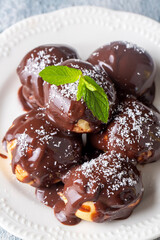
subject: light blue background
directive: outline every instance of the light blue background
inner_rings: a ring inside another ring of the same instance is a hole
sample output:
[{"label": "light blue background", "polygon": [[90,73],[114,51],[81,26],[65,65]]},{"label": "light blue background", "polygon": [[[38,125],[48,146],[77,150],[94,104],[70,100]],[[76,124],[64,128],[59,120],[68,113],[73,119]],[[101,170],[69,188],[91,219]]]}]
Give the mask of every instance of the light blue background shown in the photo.
[{"label": "light blue background", "polygon": [[[136,13],[141,14],[154,19],[160,22],[160,0],[0,0],[0,32],[1,32],[18,21],[33,15],[44,13],[71,6],[82,5],[92,5],[110,8],[116,10],[127,11]],[[11,235],[1,228],[0,229],[0,240],[18,240],[20,239]],[[50,239],[45,239],[48,240]]]}]

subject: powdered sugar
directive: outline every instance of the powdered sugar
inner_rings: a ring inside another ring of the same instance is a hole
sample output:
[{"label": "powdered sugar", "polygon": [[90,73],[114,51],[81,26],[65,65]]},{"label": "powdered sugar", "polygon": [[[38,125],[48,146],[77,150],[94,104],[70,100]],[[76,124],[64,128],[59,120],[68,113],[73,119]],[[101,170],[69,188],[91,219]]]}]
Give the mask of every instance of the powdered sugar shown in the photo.
[{"label": "powdered sugar", "polygon": [[[137,153],[140,149],[140,145],[144,145],[149,148],[153,147],[154,140],[151,136],[150,133],[157,134],[155,127],[160,124],[159,121],[154,114],[152,110],[149,109],[139,102],[134,100],[130,100],[120,105],[119,104],[118,112],[119,114],[115,117],[114,121],[108,129],[107,133],[109,141],[108,142],[108,147],[120,147],[122,151],[123,150],[125,151],[129,148],[126,148],[126,144],[131,146],[130,147],[131,149],[132,145],[136,146]],[[147,145],[145,144],[147,141]],[[157,122],[156,124],[154,123]]]},{"label": "powdered sugar", "polygon": [[[76,178],[86,179],[85,182],[87,179],[87,190],[88,194],[89,192],[94,194],[98,189],[99,187],[102,189],[106,188],[105,189],[108,198],[109,198],[122,188],[126,186],[131,186],[135,187],[138,183],[136,174],[135,174],[133,166],[129,163],[128,164],[129,159],[128,158],[124,158],[119,154],[114,153],[116,152],[107,153],[109,152],[102,154],[97,158],[83,164],[79,167],[78,167],[74,173],[74,175],[78,177]],[[83,180],[80,184],[84,184]],[[83,177],[80,176],[82,175]]]},{"label": "powdered sugar", "polygon": [[31,143],[31,138],[27,135],[29,134],[26,134],[27,129],[25,129],[25,130],[22,134],[18,134],[16,135],[17,139],[17,143],[20,156],[22,156],[26,154],[26,150],[28,149],[29,145],[30,141]]},{"label": "powdered sugar", "polygon": [[125,46],[126,44],[126,49],[132,49],[140,54],[145,53],[145,50],[143,48],[139,47],[135,44],[128,42],[124,42]]},{"label": "powdered sugar", "polygon": [[55,55],[57,54],[53,54],[55,47],[47,47],[47,46],[43,48],[40,47],[40,49],[38,48],[34,49],[33,52],[31,52],[27,59],[27,62],[23,70],[23,73],[32,74],[30,75],[35,75],[37,76],[41,70],[42,70],[46,67],[50,65],[55,65],[60,64],[65,59],[61,58],[63,57],[59,58]]}]

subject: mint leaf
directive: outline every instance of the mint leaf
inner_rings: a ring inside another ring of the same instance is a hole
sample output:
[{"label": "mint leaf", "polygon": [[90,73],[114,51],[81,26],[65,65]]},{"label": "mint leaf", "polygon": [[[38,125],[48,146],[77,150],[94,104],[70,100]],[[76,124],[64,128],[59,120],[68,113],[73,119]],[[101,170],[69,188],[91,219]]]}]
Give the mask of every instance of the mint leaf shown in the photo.
[{"label": "mint leaf", "polygon": [[88,108],[91,110],[93,115],[103,122],[106,123],[108,122],[109,112],[109,105],[108,98],[106,101],[106,97],[98,91],[89,91],[86,87],[85,95],[83,97],[86,103]]},{"label": "mint leaf", "polygon": [[106,94],[103,88],[98,85],[92,78],[88,76],[84,76],[84,78],[88,83],[89,84],[93,86],[94,86],[97,91],[101,92],[101,94],[103,94],[106,98],[107,99],[108,99]]},{"label": "mint leaf", "polygon": [[84,76],[83,79],[83,81],[87,89],[91,91],[96,91],[97,90],[95,86],[91,83],[90,84],[88,80],[86,81],[85,77],[87,76]]},{"label": "mint leaf", "polygon": [[[81,94],[83,97],[84,101],[85,101],[88,108],[92,111],[93,115],[97,117],[100,120],[105,123],[107,123],[109,115],[109,104],[108,99],[104,91],[94,80],[87,76],[83,77],[83,82],[84,84],[83,89],[84,89],[82,93]],[[90,86],[93,86],[93,91],[89,90],[92,88]],[[89,88],[88,89],[88,84],[89,84]],[[89,80],[89,83],[88,82]]]},{"label": "mint leaf", "polygon": [[77,93],[77,101],[78,101],[82,98],[85,93],[85,86],[82,76],[79,81]]},{"label": "mint leaf", "polygon": [[48,66],[38,74],[46,81],[57,86],[70,83],[75,83],[78,79],[79,81],[77,92],[77,101],[78,101],[83,97],[84,101],[85,101],[87,106],[91,111],[95,117],[105,123],[107,123],[109,115],[109,104],[107,96],[103,88],[100,87],[91,77],[87,76],[83,76],[83,75],[80,69],[70,68],[66,66]]},{"label": "mint leaf", "polygon": [[42,78],[44,80],[51,84],[53,84],[57,86],[62,85],[68,83],[73,83],[79,79],[81,79],[80,78],[82,74],[81,70],[76,69],[67,67],[68,66],[48,66],[39,73],[39,74]]},{"label": "mint leaf", "polygon": [[[86,103],[87,107],[91,110],[92,114],[98,118],[100,120],[105,123],[107,123],[109,115],[109,104],[107,96],[103,88],[100,87],[91,77],[87,76],[82,76],[84,77],[81,77],[83,83],[83,91],[81,90],[81,93],[78,85],[77,101],[78,99],[78,95],[79,91],[81,94],[81,95]],[[78,83],[82,85],[82,83]],[[81,89],[81,85],[80,88]]]}]

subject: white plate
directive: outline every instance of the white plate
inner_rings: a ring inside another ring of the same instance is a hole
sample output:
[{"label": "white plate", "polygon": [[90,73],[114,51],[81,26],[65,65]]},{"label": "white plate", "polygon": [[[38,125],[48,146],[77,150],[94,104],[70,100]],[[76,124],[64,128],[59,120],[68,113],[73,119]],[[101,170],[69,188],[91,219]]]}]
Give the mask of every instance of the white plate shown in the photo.
[{"label": "white plate", "polygon": [[[68,44],[76,48],[83,59],[87,58],[90,53],[98,47],[113,40],[127,40],[136,43],[148,50],[156,62],[160,67],[160,25],[156,22],[145,17],[129,13],[111,11],[103,8],[93,7],[74,7],[72,8],[64,9],[51,13],[30,18],[16,24],[8,29],[0,35],[0,141],[11,124],[14,118],[20,114],[22,110],[17,98],[17,91],[20,84],[16,72],[16,67],[24,55],[30,50],[38,45],[50,43],[57,43]],[[75,226],[65,226],[59,223],[54,216],[53,211],[40,203],[36,199],[33,188],[17,181],[11,171],[9,160],[4,159],[0,159],[0,225],[7,230],[18,237],[31,240],[52,239],[56,240],[65,239],[79,240],[82,239],[94,240],[119,239],[151,239],[160,236],[160,189],[159,185],[160,179],[160,162],[155,163],[144,166],[142,170],[145,192],[142,202],[128,219],[124,220],[101,224],[91,223],[83,221],[79,224]],[[158,77],[160,74],[160,69],[158,68],[156,83],[157,89],[155,104],[160,110],[160,84]],[[0,152],[5,153],[0,144]]]}]

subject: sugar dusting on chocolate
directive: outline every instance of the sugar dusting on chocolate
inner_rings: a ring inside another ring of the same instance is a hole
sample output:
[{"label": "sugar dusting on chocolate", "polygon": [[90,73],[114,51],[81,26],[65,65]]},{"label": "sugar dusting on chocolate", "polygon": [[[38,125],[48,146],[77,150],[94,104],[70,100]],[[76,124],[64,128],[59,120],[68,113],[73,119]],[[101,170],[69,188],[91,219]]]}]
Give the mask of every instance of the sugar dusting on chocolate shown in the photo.
[{"label": "sugar dusting on chocolate", "polygon": [[[74,173],[77,177],[78,179],[79,175],[79,171],[84,177],[88,179],[87,185],[89,190],[87,191],[92,191],[92,194],[96,192],[100,185],[101,189],[105,187],[105,188],[107,192],[107,197],[110,198],[110,195],[114,195],[116,193],[113,191],[118,191],[121,187],[125,187],[126,185],[130,186],[134,186],[137,184],[137,180],[130,176],[133,176],[133,172],[132,168],[127,166],[123,165],[123,162],[127,162],[130,161],[126,158],[123,158],[120,154],[116,154],[116,156],[113,152],[109,153],[101,154],[98,158],[94,159],[93,159],[89,162],[85,162],[81,167],[77,168],[75,172]],[[128,172],[130,172],[130,173],[128,176]]]},{"label": "sugar dusting on chocolate", "polygon": [[[110,139],[109,144],[110,145],[116,144],[117,145],[123,149],[125,149],[126,141],[128,144],[139,143],[142,139],[146,139],[146,136],[149,136],[149,142],[144,143],[148,146],[149,151],[150,149],[151,151],[153,144],[154,140],[151,136],[150,133],[155,124],[156,119],[154,118],[154,114],[152,110],[147,109],[146,113],[145,110],[146,107],[142,104],[140,104],[136,101],[131,101],[133,100],[118,106],[118,112],[119,114],[115,117],[114,121],[116,122],[116,133],[115,135],[113,130],[114,129],[112,129],[108,131],[108,135],[109,139]],[[158,119],[159,126],[156,126],[156,136],[160,137],[158,133],[159,132],[160,134],[160,122]],[[117,135],[121,136],[121,139],[116,137],[118,136]],[[140,149],[141,148],[137,149],[139,151]]]},{"label": "sugar dusting on chocolate", "polygon": [[129,162],[129,159],[122,157],[121,154],[118,154],[113,151],[109,153],[107,152],[94,159],[93,158],[90,162],[86,162],[70,171],[67,174],[64,187],[62,194],[66,199],[65,205],[63,198],[58,202],[56,203],[54,211],[59,221],[65,224],[72,225],[77,224],[78,219],[75,215],[77,211],[83,203],[87,205],[88,201],[95,204],[96,212],[96,218],[92,216],[94,221],[98,222],[102,222],[107,219],[110,220],[128,217],[142,197],[143,188],[140,175],[138,171],[134,165]]}]

